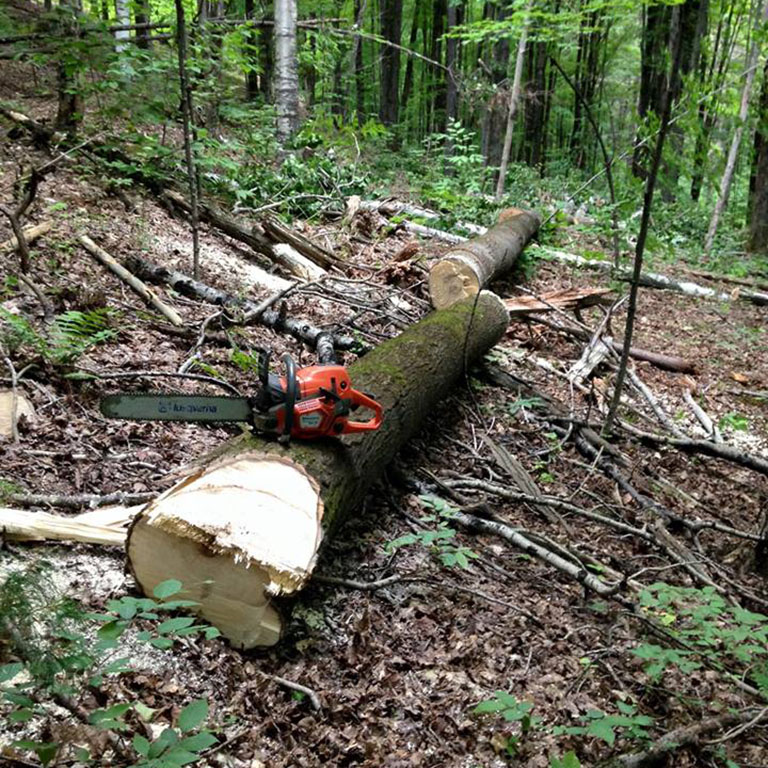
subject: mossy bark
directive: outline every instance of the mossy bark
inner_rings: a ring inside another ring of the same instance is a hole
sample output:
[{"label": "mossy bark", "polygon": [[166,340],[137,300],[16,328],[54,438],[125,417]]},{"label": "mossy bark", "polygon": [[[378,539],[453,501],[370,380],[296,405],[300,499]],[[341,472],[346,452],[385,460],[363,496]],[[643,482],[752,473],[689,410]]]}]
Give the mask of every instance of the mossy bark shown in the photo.
[{"label": "mossy bark", "polygon": [[[354,388],[372,393],[384,408],[384,420],[379,430],[315,441],[293,441],[286,446],[252,433],[235,438],[194,464],[183,481],[146,508],[129,533],[127,544],[128,559],[141,588],[148,593],[161,579],[177,578],[186,584],[184,574],[163,571],[162,563],[175,561],[166,551],[177,537],[180,547],[189,547],[190,542],[219,562],[231,563],[227,570],[251,574],[246,605],[233,607],[229,615],[221,619],[221,602],[234,604],[239,598],[210,587],[190,588],[190,597],[201,602],[200,612],[214,623],[220,619],[222,632],[242,647],[273,644],[279,637],[279,619],[272,610],[264,614],[264,632],[259,634],[258,626],[270,596],[291,593],[303,587],[312,572],[322,540],[360,506],[365,494],[401,447],[415,434],[436,403],[453,389],[468,364],[492,347],[506,331],[508,316],[503,304],[493,293],[483,292],[475,298],[431,314],[350,366],[349,372]],[[295,467],[296,489],[303,476],[315,491],[313,498],[301,503],[307,530],[286,531],[286,515],[299,504],[291,481],[268,488],[244,490],[249,471],[264,473],[266,487],[271,481],[270,461],[280,473],[287,465]],[[297,558],[291,557],[290,540],[294,534],[297,541],[317,541]],[[221,582],[236,583],[236,574],[221,572]],[[153,549],[144,575],[136,563],[148,561],[146,550]],[[251,628],[245,635],[239,629],[246,620]],[[272,562],[264,553],[280,553]],[[263,502],[267,491],[276,501]],[[227,478],[220,487],[218,477]],[[243,609],[242,622],[236,613]]]}]

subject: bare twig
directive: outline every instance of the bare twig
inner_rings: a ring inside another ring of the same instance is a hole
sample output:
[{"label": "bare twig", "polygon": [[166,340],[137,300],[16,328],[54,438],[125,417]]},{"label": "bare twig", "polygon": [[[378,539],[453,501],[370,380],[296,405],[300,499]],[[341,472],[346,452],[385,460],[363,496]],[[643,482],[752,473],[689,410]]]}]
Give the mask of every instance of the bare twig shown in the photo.
[{"label": "bare twig", "polygon": [[322,709],[320,701],[315,691],[308,687],[282,677],[265,673],[261,673],[266,677],[287,688],[303,694],[308,697],[313,709],[318,712]]}]

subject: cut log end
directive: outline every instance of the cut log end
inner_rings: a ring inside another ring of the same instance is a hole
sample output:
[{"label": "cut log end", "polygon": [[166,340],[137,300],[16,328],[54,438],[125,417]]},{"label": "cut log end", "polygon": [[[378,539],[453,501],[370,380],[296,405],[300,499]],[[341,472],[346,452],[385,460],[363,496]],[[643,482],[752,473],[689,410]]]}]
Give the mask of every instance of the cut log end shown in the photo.
[{"label": "cut log end", "polygon": [[301,467],[284,457],[252,452],[222,459],[218,465],[184,480],[148,506],[129,533],[128,556],[135,577],[143,593],[150,594],[159,583],[173,577],[184,585],[180,597],[199,602],[198,613],[217,628],[237,648],[274,645],[283,631],[280,616],[270,604],[271,597],[300,589],[311,572],[322,535],[321,526],[323,507],[317,485]]},{"label": "cut log end", "polygon": [[474,269],[467,263],[459,259],[447,258],[434,265],[429,274],[429,285],[430,295],[433,305],[437,309],[443,309],[468,298],[475,296],[480,289],[480,280]]}]

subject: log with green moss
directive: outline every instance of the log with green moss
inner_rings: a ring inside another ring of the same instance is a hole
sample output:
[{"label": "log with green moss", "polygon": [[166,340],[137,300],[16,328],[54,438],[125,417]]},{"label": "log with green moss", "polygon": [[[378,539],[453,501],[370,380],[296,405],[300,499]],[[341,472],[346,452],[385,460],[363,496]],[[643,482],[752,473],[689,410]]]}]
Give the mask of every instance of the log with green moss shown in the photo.
[{"label": "log with green moss", "polygon": [[430,315],[351,365],[349,371],[354,388],[374,394],[384,407],[384,420],[379,430],[317,441],[292,441],[288,446],[250,434],[239,436],[197,463],[178,484],[147,506],[132,526],[127,541],[127,559],[141,589],[148,594],[165,579],[178,579],[184,586],[184,598],[198,601],[200,614],[219,629],[235,646],[245,648],[275,644],[281,635],[281,617],[271,604],[272,597],[292,594],[303,587],[312,574],[322,542],[344,519],[359,509],[367,491],[403,445],[416,433],[435,404],[460,380],[466,364],[480,357],[500,339],[508,323],[506,308],[493,293],[484,292],[478,297]]}]

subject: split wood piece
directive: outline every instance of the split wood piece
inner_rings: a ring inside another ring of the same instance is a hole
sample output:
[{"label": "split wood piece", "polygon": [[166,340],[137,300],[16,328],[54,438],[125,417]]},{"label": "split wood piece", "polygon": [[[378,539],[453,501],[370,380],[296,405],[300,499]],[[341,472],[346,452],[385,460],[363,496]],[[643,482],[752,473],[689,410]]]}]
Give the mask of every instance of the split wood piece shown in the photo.
[{"label": "split wood piece", "polygon": [[539,229],[541,219],[537,213],[514,209],[499,223],[485,234],[450,250],[431,267],[429,278],[429,287],[432,303],[437,308],[444,308],[475,294],[492,280],[509,271],[526,245]]},{"label": "split wood piece", "polygon": [[605,361],[610,356],[612,339],[609,337],[604,338],[597,336],[591,339],[583,351],[581,357],[571,366],[566,375],[569,382],[576,385],[584,385],[595,369]]},{"label": "split wood piece", "polygon": [[321,543],[344,518],[359,508],[367,490],[442,397],[461,379],[466,361],[473,361],[495,344],[504,333],[508,320],[502,303],[494,294],[483,292],[478,298],[432,314],[407,329],[401,336],[388,340],[348,368],[354,387],[374,393],[384,409],[384,421],[378,430],[322,441],[292,441],[288,446],[253,435],[239,436],[196,464],[182,481],[147,506],[130,530],[127,545],[128,562],[142,590],[148,594],[164,579],[178,578],[184,586],[184,597],[200,602],[199,612],[237,647],[270,646],[278,641],[283,627],[280,616],[270,603],[273,596],[293,594],[304,586],[312,574]]},{"label": "split wood piece", "polygon": [[[721,301],[731,301],[735,299],[741,299],[759,305],[768,305],[768,294],[755,291],[739,290],[729,294],[691,282],[674,279],[659,273],[645,272],[640,275],[640,285],[652,288],[670,290],[694,297],[715,299]],[[542,246],[535,246],[537,251],[547,258],[584,268],[600,271],[609,274],[622,281],[630,281],[633,273],[628,269],[615,269],[611,262],[600,260],[587,259],[576,254],[572,254]]]},{"label": "split wood piece", "polygon": [[613,290],[600,288],[590,288],[580,289],[572,288],[546,292],[538,296],[522,296],[503,300],[511,317],[524,316],[532,313],[549,312],[558,310],[565,311],[580,310],[599,305],[609,305],[611,301],[608,296]]},{"label": "split wood piece", "polygon": [[[66,517],[43,512],[34,512],[0,507],[0,538],[21,541],[35,541],[60,540],[120,546],[124,544],[126,536],[124,525],[141,507],[123,508],[119,511],[113,510],[112,515],[119,523],[104,524],[92,519],[81,520],[76,517]],[[107,510],[99,510],[103,515]]]},{"label": "split wood piece", "polygon": [[707,437],[717,443],[723,443],[722,436],[718,428],[703,408],[696,402],[690,389],[686,388],[682,391],[684,399],[691,410],[704,429]]},{"label": "split wood piece", "polygon": [[184,325],[184,321],[176,311],[167,305],[143,282],[118,262],[105,250],[92,241],[88,236],[83,235],[78,238],[79,243],[98,261],[134,290],[144,301],[152,306],[166,318],[173,325],[178,327]]},{"label": "split wood piece", "polygon": [[[52,225],[52,221],[46,221],[36,225],[27,227],[23,229],[23,234],[28,244],[39,238],[50,230]],[[11,237],[10,239],[0,243],[0,253],[4,253],[14,251],[18,246],[18,242],[15,237]]]},{"label": "split wood piece", "polygon": [[324,270],[329,269],[339,261],[332,253],[314,243],[299,233],[285,225],[274,217],[268,216],[260,223],[266,234],[273,242],[285,244],[292,247],[296,251],[311,262],[318,274],[324,274]]},{"label": "split wood piece", "polygon": [[[216,305],[240,309],[260,324],[271,328],[277,332],[286,332],[316,350],[320,344],[326,350],[328,340],[332,340],[332,345],[336,350],[345,351],[365,352],[369,349],[351,336],[330,333],[303,320],[287,317],[277,310],[270,308],[260,312],[260,304],[247,300],[243,300],[226,292],[197,280],[178,271],[156,265],[136,255],[131,255],[127,260],[132,271],[144,279],[154,282],[165,283],[183,295],[198,298]],[[329,358],[318,362],[330,362]]]},{"label": "split wood piece", "polygon": [[[317,279],[315,276],[325,274],[319,268],[295,249],[294,244],[283,241],[285,247],[277,248],[274,242],[258,227],[248,229],[227,213],[208,203],[199,202],[199,219],[234,239],[247,245],[253,250],[285,268],[290,273],[303,280]],[[187,218],[191,213],[191,205],[183,195],[175,190],[166,189],[161,192],[161,199],[173,210],[180,210]],[[300,236],[296,235],[293,242],[297,242]],[[287,228],[283,227],[283,231],[288,232]]]}]

